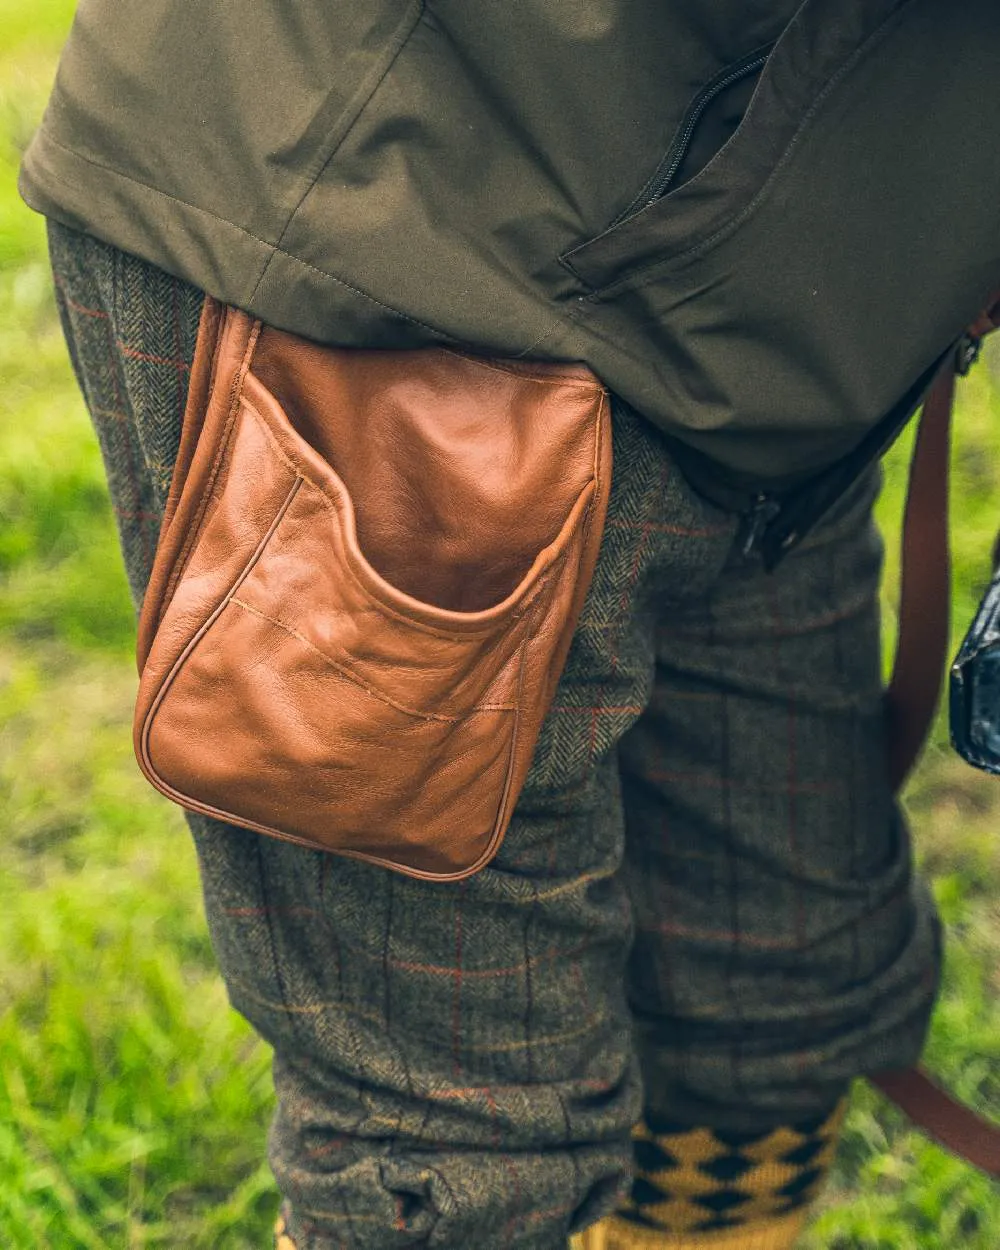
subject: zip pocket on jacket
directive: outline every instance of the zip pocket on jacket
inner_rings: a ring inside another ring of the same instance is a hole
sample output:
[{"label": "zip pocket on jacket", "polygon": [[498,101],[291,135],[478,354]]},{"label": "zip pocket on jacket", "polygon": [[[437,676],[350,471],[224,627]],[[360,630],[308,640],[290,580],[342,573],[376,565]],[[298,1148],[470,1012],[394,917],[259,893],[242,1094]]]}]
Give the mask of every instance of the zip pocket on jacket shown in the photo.
[{"label": "zip pocket on jacket", "polygon": [[846,81],[870,59],[916,0],[858,0],[843,13],[841,0],[806,0],[771,48],[759,47],[704,86],[690,104],[669,152],[625,213],[599,235],[563,253],[559,259],[590,294],[612,295],[643,280],[650,269],[660,274],[712,251],[755,212],[766,192],[785,176],[790,157],[835,101],[842,108]]},{"label": "zip pocket on jacket", "polygon": [[611,224],[610,228],[617,226],[698,175],[727,143],[741,123],[772,48],[773,44],[758,49],[722,71],[697,94],[688,107],[675,137],[659,166],[636,198]]}]

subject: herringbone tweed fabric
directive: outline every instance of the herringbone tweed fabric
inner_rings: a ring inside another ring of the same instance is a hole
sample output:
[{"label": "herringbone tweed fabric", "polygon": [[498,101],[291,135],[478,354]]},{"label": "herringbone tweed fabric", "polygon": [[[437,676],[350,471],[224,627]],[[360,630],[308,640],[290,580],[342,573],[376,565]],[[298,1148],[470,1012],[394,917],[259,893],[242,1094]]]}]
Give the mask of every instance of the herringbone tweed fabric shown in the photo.
[{"label": "herringbone tweed fabric", "polygon": [[[696,497],[676,471],[664,441],[620,404],[614,409],[614,479],[608,523],[595,579],[507,841],[489,869],[458,885],[423,882],[193,818],[212,940],[233,1002],[274,1047],[278,1108],[270,1139],[270,1161],[290,1207],[290,1234],[300,1250],[382,1250],[412,1246],[553,1250],[609,1208],[628,1184],[631,1126],[638,1119],[753,1134],[829,1112],[854,1074],[916,1060],[939,979],[937,922],[927,891],[912,875],[908,835],[890,795],[882,763],[877,588],[881,550],[870,520],[870,479],[772,576],[739,553],[735,520]],[[201,293],[97,241],[53,225],[50,243],[67,340],[102,444],[132,588],[141,598],[176,449]]]}]

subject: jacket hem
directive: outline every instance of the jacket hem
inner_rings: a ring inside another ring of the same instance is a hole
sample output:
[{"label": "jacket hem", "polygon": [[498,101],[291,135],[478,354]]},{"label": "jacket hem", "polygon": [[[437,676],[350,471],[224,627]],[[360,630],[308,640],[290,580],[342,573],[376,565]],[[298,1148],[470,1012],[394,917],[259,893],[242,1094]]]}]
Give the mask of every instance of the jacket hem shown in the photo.
[{"label": "jacket hem", "polygon": [[[346,280],[317,267],[231,221],[84,156],[60,142],[43,128],[36,134],[22,164],[18,185],[22,198],[31,209],[128,252],[205,291],[220,302],[240,308],[270,325],[322,342],[347,346],[404,347],[459,340],[377,299]],[[337,334],[331,334],[332,306],[336,307]],[[224,267],[212,262],[225,259]]]}]

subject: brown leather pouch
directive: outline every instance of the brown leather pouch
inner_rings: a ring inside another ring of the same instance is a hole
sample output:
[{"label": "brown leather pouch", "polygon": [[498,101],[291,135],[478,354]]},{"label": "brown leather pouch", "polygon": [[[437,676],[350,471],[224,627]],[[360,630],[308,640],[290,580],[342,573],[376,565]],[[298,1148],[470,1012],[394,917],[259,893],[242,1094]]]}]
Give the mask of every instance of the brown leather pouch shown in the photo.
[{"label": "brown leather pouch", "polygon": [[586,367],[476,358],[435,347],[406,352],[347,350],[319,346],[205,301],[179,455],[139,629],[140,683],[133,736],[140,766],[154,786],[185,807],[250,829],[431,879],[457,879],[481,869],[497,851],[523,783],[596,563],[610,488],[611,446],[607,395]]}]

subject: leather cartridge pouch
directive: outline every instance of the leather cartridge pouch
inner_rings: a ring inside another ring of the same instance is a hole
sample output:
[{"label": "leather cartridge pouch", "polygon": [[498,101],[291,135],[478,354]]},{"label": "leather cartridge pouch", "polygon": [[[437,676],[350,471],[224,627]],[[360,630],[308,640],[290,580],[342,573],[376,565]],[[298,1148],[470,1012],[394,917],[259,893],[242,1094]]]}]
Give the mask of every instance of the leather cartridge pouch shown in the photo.
[{"label": "leather cartridge pouch", "polygon": [[421,878],[458,879],[485,867],[499,846],[527,771],[595,566],[610,489],[611,445],[607,395],[584,366],[476,358],[438,347],[408,351],[346,350],[316,345],[207,300],[203,311],[178,459],[139,629],[139,688],[133,737],[140,767],[154,786],[185,808],[311,847],[360,858]]}]

